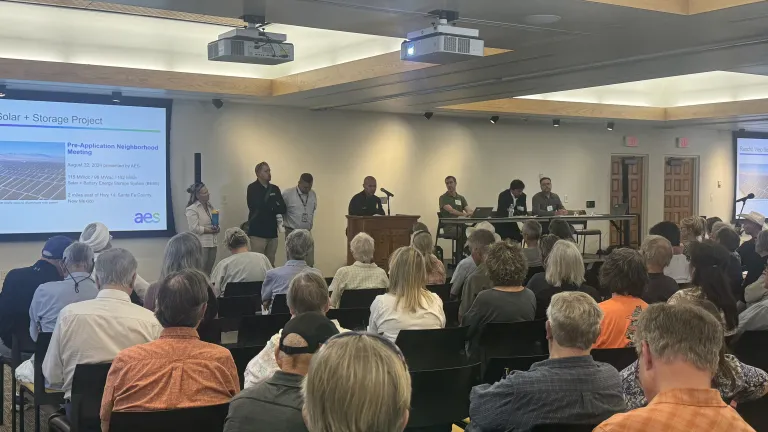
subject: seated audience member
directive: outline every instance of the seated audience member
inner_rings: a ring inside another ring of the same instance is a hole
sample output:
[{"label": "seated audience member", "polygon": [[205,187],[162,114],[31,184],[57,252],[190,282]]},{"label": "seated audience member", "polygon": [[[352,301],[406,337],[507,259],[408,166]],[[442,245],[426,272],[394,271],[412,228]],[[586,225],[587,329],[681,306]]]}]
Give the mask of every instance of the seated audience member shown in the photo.
[{"label": "seated audience member", "polygon": [[561,219],[553,219],[549,224],[549,233],[556,236],[560,239],[565,240],[574,241],[573,236],[573,231],[571,226],[565,221]]},{"label": "seated audience member", "polygon": [[640,380],[645,399],[651,401],[647,407],[637,409],[624,414],[618,414],[600,424],[594,431],[599,432],[643,431],[666,432],[687,432],[697,430],[706,430],[712,432],[739,432],[753,431],[735,411],[723,401],[718,390],[712,388],[712,380],[716,376],[720,362],[720,353],[724,342],[722,327],[712,315],[699,307],[688,305],[674,305],[659,303],[650,306],[639,318],[635,335]]},{"label": "seated audience member", "polygon": [[710,217],[705,220],[706,236],[706,238],[713,239],[714,239],[715,224],[719,223],[723,223],[722,219],[718,217]]},{"label": "seated audience member", "polygon": [[[112,240],[108,227],[102,223],[98,222],[94,222],[86,226],[80,236],[79,241],[90,246],[94,253],[94,259],[98,259],[100,254],[112,248],[111,240]],[[145,297],[150,284],[143,278],[137,274],[136,281],[134,287],[134,294],[141,302],[133,302],[141,305]]]},{"label": "seated audience member", "polygon": [[719,230],[725,227],[730,227],[732,226],[727,223],[723,222],[716,222],[712,225],[711,232],[708,238],[714,239],[714,237]]},{"label": "seated audience member", "polygon": [[[145,298],[144,307],[154,312],[156,303],[157,293],[162,281],[168,276],[173,273],[188,269],[193,269],[203,271],[203,250],[199,238],[195,235],[189,232],[185,232],[173,236],[168,242],[164,251],[164,255],[160,273],[160,280],[152,284],[148,290]],[[206,327],[216,316],[218,312],[218,303],[217,298],[210,285],[208,288],[208,300],[204,318],[197,330],[204,332]]]},{"label": "seated audience member", "polygon": [[664,268],[664,274],[674,279],[679,284],[685,284],[690,283],[690,267],[688,259],[683,253],[683,249],[680,245],[680,229],[674,222],[664,221],[655,225],[650,229],[649,234],[662,236],[668,240],[672,246],[673,252],[673,256],[668,266]]},{"label": "seated audience member", "polygon": [[331,296],[331,308],[338,308],[340,305],[341,297],[346,290],[367,289],[381,289],[389,287],[389,280],[387,276],[386,271],[380,268],[373,262],[375,243],[373,239],[370,235],[361,232],[354,237],[350,243],[350,251],[355,261],[352,265],[339,268],[336,273],[329,288],[332,291]]},{"label": "seated audience member", "polygon": [[286,238],[286,251],[288,256],[288,260],[285,265],[268,271],[262,287],[262,300],[265,310],[270,309],[272,300],[276,294],[286,294],[290,282],[293,277],[305,270],[317,272],[320,275],[320,271],[308,266],[305,260],[309,252],[315,245],[309,230],[298,229],[291,232]]},{"label": "seated audience member", "polygon": [[729,253],[724,247],[711,240],[692,243],[690,247],[692,275],[692,288],[682,289],[670,298],[668,302],[672,304],[688,299],[705,299],[715,304],[721,313],[721,320],[727,337],[734,334],[738,326],[738,314],[736,302],[731,291],[726,274],[726,270],[729,258]]},{"label": "seated audience member", "polygon": [[30,328],[29,315],[30,308],[35,292],[40,285],[50,282],[63,280],[62,261],[64,251],[72,242],[68,237],[56,236],[47,240],[43,248],[41,256],[36,263],[29,267],[13,269],[6,274],[0,294],[0,337],[2,341],[0,345],[0,357],[11,358],[12,336],[26,331]]},{"label": "seated audience member", "polygon": [[63,389],[65,399],[69,399],[75,366],[79,364],[94,364],[111,362],[120,351],[133,346],[153,341],[160,336],[162,328],[153,313],[142,307],[131,303],[130,295],[136,274],[137,262],[131,253],[124,249],[114,248],[102,254],[97,261],[95,267],[96,282],[99,292],[96,298],[69,305],[61,309],[42,368],[45,377],[51,388]]},{"label": "seated audience member", "polygon": [[759,234],[763,231],[765,224],[765,218],[762,214],[753,211],[748,214],[742,214],[737,216],[742,218],[744,232],[752,238],[744,243],[736,250],[741,257],[742,269],[748,272],[744,280],[744,286],[748,286],[756,281],[765,269],[768,261],[768,254],[762,255],[756,251],[756,241]]},{"label": "seated audience member", "polygon": [[[768,289],[766,289],[766,275],[764,271],[756,281],[747,285],[745,280],[744,300],[748,308],[759,302],[768,296]],[[761,256],[768,256],[768,231],[761,231],[758,235],[754,245],[756,253]]]},{"label": "seated audience member", "polygon": [[671,243],[663,237],[655,235],[650,235],[646,237],[641,246],[641,250],[648,272],[648,282],[643,290],[642,299],[649,304],[665,302],[679,289],[677,282],[670,277],[664,274],[664,270],[670,263],[673,255]]},{"label": "seated audience member", "polygon": [[[286,299],[292,317],[311,312],[326,314],[329,309],[328,288],[325,281],[321,276],[314,272],[305,271],[294,277],[289,286]],[[270,378],[279,368],[275,358],[275,351],[279,344],[282,330],[271,337],[264,349],[249,362],[244,375],[244,388],[251,387]],[[340,332],[347,332],[336,320],[331,320]]]},{"label": "seated audience member", "polygon": [[[727,353],[727,346],[724,340],[719,356],[718,370],[712,381],[712,387],[720,392],[721,398],[727,403],[734,402],[738,403],[751,401],[762,397],[768,389],[768,374],[760,369],[742,363],[734,356]],[[623,390],[628,409],[632,410],[646,406],[648,402],[643,393],[639,373],[639,362],[636,361],[621,372]],[[719,312],[716,306],[707,300],[695,299],[690,301],[679,303],[701,308],[719,320]]]},{"label": "seated audience member", "polygon": [[469,326],[468,336],[470,340],[478,336],[485,324],[490,322],[509,323],[533,320],[536,312],[536,299],[534,294],[522,285],[527,273],[527,265],[522,250],[519,245],[505,242],[499,242],[490,247],[485,264],[492,288],[480,292],[466,314],[462,318],[462,325]]},{"label": "seated audience member", "polygon": [[554,246],[560,239],[552,234],[544,234],[539,242],[539,248],[541,252],[542,258],[542,263],[545,268],[546,266],[546,261]]},{"label": "seated audience member", "polygon": [[434,246],[433,239],[429,232],[422,231],[414,234],[412,240],[412,246],[416,248],[425,258],[428,281],[426,282],[430,285],[440,285],[445,284],[446,278],[446,272],[443,263],[433,254]]},{"label": "seated audience member", "polygon": [[[493,286],[488,274],[488,270],[485,264],[490,247],[498,242],[494,242],[487,246],[474,247],[474,243],[470,243],[472,251],[471,257],[476,265],[475,269],[468,277],[461,292],[458,314],[459,321],[461,321],[474,302],[478,294],[483,291],[489,289]],[[475,239],[480,246],[491,240],[490,231],[479,230],[472,233],[474,237],[480,236]]]},{"label": "seated audience member", "polygon": [[545,272],[534,275],[528,283],[526,287],[534,293],[536,302],[536,319],[543,319],[552,297],[557,293],[569,291],[577,291],[586,293],[597,302],[603,300],[596,289],[585,284],[585,269],[582,256],[575,243],[564,240],[558,240],[548,254],[546,261]]},{"label": "seated audience member", "polygon": [[539,243],[542,233],[542,228],[541,224],[534,220],[529,220],[524,223],[522,229],[522,234],[524,245],[523,251],[525,255],[527,262],[529,268],[538,267],[542,267],[542,255],[539,247]]},{"label": "seated audience member", "polygon": [[220,261],[214,268],[211,277],[214,294],[218,297],[223,296],[226,288],[226,284],[232,282],[253,282],[264,281],[267,271],[271,270],[272,266],[267,257],[260,253],[250,251],[250,240],[247,234],[237,226],[226,230],[224,234],[224,243],[232,255]]},{"label": "seated audience member", "polygon": [[471,275],[476,271],[478,266],[482,261],[483,254],[487,252],[488,247],[501,239],[494,232],[486,229],[475,229],[468,237],[468,243],[471,255],[463,259],[457,266],[453,273],[451,281],[452,285],[450,294],[452,299],[461,299],[465,284]]},{"label": "seated audience member", "polygon": [[88,245],[76,241],[65,249],[63,255],[64,280],[45,283],[39,286],[35,293],[29,310],[30,324],[29,330],[32,340],[36,341],[39,332],[53,332],[57,320],[62,309],[67,305],[96,298],[99,291],[91,275],[94,269],[94,253]]},{"label": "seated audience member", "polygon": [[420,222],[416,222],[413,226],[411,230],[411,241],[412,239],[414,234],[421,231],[429,232],[428,228],[424,223]]},{"label": "seated audience member", "polygon": [[407,366],[400,350],[390,341],[373,334],[350,332],[332,338],[315,354],[303,383],[302,393],[304,397],[303,415],[309,432],[402,432],[408,422],[411,399],[411,381]]},{"label": "seated audience member", "polygon": [[599,304],[604,314],[601,326],[601,332],[594,348],[623,348],[632,346],[633,336],[638,318],[648,305],[641,298],[644,288],[648,282],[648,273],[642,255],[634,250],[626,248],[614,250],[606,259],[600,270],[600,284],[609,289],[612,294],[612,298]]},{"label": "seated audience member", "polygon": [[[737,332],[742,333],[746,331],[757,331],[768,330],[768,297],[763,297],[758,301],[753,303],[745,310],[739,314],[739,322]],[[764,276],[756,282],[749,286],[752,287],[759,282],[763,283],[762,289],[768,293],[768,287],[765,286],[768,280]]]},{"label": "seated audience member", "polygon": [[701,241],[704,234],[705,228],[704,220],[697,216],[691,216],[680,220],[680,226],[681,242],[683,246],[683,254],[690,258],[689,245],[693,242]]},{"label": "seated audience member", "polygon": [[161,283],[158,292],[155,315],[163,329],[158,340],[123,349],[114,359],[108,375],[103,395],[100,415],[103,432],[107,432],[112,412],[131,411],[160,411],[207,406],[227,403],[240,389],[237,369],[231,354],[226,348],[201,341],[196,330],[204,316],[208,297],[208,280],[205,274],[195,269],[187,269],[167,276]]},{"label": "seated audience member", "polygon": [[307,431],[302,417],[303,399],[301,392],[302,381],[307,374],[313,356],[329,338],[340,333],[337,327],[320,312],[307,312],[294,317],[285,325],[277,348],[272,354],[280,368],[268,379],[246,389],[232,400],[224,428],[224,432],[254,432],[266,430],[274,432],[296,432]]},{"label": "seated audience member", "polygon": [[625,406],[618,372],[610,365],[594,361],[590,355],[591,348],[600,333],[600,324],[603,314],[595,301],[585,293],[571,291],[555,294],[547,310],[546,330],[550,356],[548,360],[533,364],[528,371],[512,371],[507,377],[492,385],[485,384],[474,387],[470,395],[470,414],[471,422],[467,431],[531,431],[536,425],[561,423],[576,424],[596,424],[617,413],[624,412]]},{"label": "seated audience member", "polygon": [[[732,227],[728,226],[713,232],[712,239],[726,248],[730,254],[726,272],[734,298],[738,301],[744,302],[744,295],[743,276],[741,268],[741,259],[736,251],[740,245],[741,239],[737,232]],[[764,244],[759,247],[756,243],[756,252],[762,247],[768,248],[768,244]],[[768,253],[767,249],[763,253]]]},{"label": "seated audience member", "polygon": [[442,302],[438,295],[426,289],[426,273],[425,260],[422,254],[412,247],[401,247],[394,252],[390,258],[389,264],[390,274],[390,285],[387,294],[376,296],[370,308],[371,312],[368,331],[377,334],[382,334],[391,341],[395,341],[400,330],[407,329],[431,329],[444,328],[446,323]]}]

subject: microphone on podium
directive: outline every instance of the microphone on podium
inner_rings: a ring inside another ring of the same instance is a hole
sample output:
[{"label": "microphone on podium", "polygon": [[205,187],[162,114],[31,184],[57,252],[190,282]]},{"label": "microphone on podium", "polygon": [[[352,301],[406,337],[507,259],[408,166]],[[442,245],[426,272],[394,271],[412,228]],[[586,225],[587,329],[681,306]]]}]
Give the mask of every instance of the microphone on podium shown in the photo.
[{"label": "microphone on podium", "polygon": [[736,200],[736,203],[742,202],[746,202],[747,200],[754,199],[755,197],[754,193],[751,193],[746,196],[740,199]]},{"label": "microphone on podium", "polygon": [[381,188],[380,191],[387,195],[389,197],[394,197],[394,194],[390,192],[384,188]]}]

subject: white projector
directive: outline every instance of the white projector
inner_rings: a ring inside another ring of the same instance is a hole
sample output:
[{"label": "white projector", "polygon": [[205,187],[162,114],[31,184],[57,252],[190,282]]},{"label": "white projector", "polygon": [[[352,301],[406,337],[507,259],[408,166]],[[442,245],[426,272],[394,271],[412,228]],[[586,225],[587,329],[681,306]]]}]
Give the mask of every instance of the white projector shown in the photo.
[{"label": "white projector", "polygon": [[218,40],[208,44],[208,60],[215,61],[246,63],[268,65],[275,65],[294,61],[294,45],[288,42],[285,34],[269,33],[257,28],[240,28],[221,34]]},{"label": "white projector", "polygon": [[462,28],[448,25],[446,20],[441,19],[439,24],[429,28],[409,33],[406,41],[401,44],[401,60],[438,64],[444,64],[462,61],[475,57],[484,57],[484,41],[480,39],[478,30]]}]

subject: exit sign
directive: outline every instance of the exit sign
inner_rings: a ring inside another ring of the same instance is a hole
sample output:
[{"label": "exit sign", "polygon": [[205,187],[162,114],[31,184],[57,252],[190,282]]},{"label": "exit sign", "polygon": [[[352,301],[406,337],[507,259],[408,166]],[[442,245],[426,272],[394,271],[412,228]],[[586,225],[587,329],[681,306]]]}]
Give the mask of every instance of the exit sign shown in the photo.
[{"label": "exit sign", "polygon": [[639,145],[639,141],[637,137],[631,136],[625,136],[624,139],[624,145],[627,147],[638,147]]},{"label": "exit sign", "polygon": [[689,139],[687,138],[677,138],[676,141],[677,148],[688,148],[689,146]]}]

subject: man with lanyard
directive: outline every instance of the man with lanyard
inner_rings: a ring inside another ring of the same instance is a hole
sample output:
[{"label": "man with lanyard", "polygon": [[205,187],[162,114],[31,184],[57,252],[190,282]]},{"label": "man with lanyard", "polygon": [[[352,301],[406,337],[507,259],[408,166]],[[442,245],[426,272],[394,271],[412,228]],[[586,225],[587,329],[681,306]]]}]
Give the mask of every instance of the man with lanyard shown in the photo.
[{"label": "man with lanyard", "polygon": [[[520,180],[516,179],[511,182],[509,189],[501,192],[498,197],[498,203],[496,213],[496,217],[526,216],[527,212],[526,195],[523,191],[526,185]],[[517,223],[504,223],[494,224],[496,228],[496,232],[504,239],[512,239],[518,242],[522,242],[523,238]]]},{"label": "man with lanyard", "polygon": [[286,207],[280,189],[271,183],[271,170],[267,162],[261,162],[254,168],[258,179],[247,187],[247,202],[249,210],[248,231],[251,242],[251,250],[265,255],[274,267],[275,259],[278,243],[277,215],[286,214]]},{"label": "man with lanyard", "polygon": [[[471,217],[475,209],[468,206],[467,200],[456,191],[457,181],[454,176],[446,176],[445,181],[447,192],[439,197],[440,218],[467,217]],[[454,263],[458,263],[463,257],[463,250],[466,237],[463,232],[464,225],[452,225],[445,225],[443,229],[444,237],[456,240],[456,249],[454,259]]]},{"label": "man with lanyard", "polygon": [[[552,188],[552,183],[550,177],[541,177],[540,182],[541,191],[532,197],[532,214],[536,216],[547,216],[566,215],[567,213],[560,198],[557,194],[551,192]],[[549,222],[541,222],[543,235],[548,233]]]},{"label": "man with lanyard", "polygon": [[[314,214],[317,207],[317,199],[315,191],[312,190],[313,184],[313,176],[307,172],[301,175],[297,186],[283,191],[282,196],[286,206],[286,213],[284,222],[286,238],[293,230],[299,229],[312,230]],[[314,267],[314,247],[312,247],[309,252],[305,260],[310,267]]]}]

